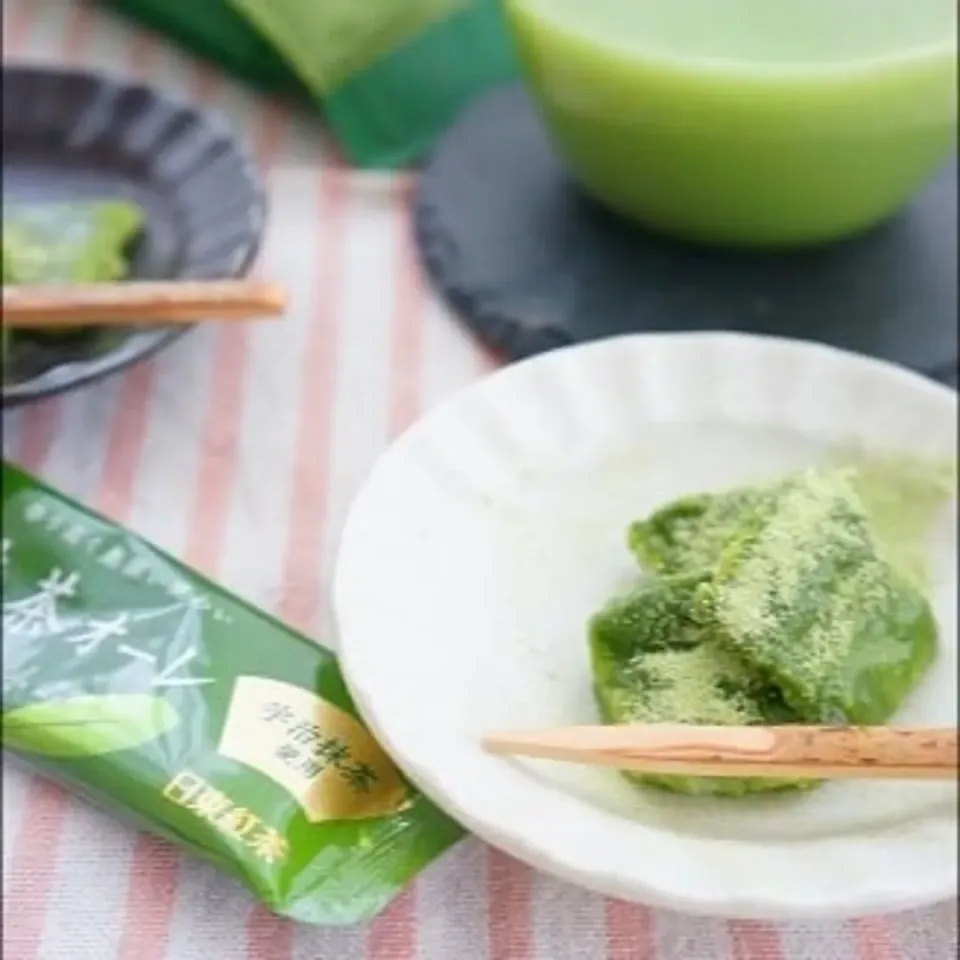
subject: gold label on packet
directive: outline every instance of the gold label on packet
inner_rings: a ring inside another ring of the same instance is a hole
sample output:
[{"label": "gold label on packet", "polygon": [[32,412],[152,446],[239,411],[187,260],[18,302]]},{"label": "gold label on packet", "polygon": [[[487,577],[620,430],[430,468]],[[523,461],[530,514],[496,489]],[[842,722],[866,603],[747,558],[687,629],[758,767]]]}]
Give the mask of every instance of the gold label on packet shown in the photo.
[{"label": "gold label on packet", "polygon": [[408,789],[390,759],[362,725],[349,714],[301,687],[263,677],[245,676],[236,680],[218,751],[222,755],[261,772],[294,796],[310,822],[343,819],[362,819],[391,815],[410,804]]}]

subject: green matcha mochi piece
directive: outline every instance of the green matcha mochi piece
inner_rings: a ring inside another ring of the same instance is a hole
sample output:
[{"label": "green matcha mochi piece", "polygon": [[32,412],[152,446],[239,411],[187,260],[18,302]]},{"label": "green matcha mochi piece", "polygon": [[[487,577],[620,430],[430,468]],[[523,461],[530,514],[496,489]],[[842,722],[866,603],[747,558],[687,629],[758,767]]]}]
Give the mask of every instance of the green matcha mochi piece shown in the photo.
[{"label": "green matcha mochi piece", "polygon": [[120,279],[127,271],[126,248],[143,226],[143,216],[138,207],[126,201],[86,201],[55,203],[5,203],[3,208],[2,255],[3,280],[4,284],[109,282]]},{"label": "green matcha mochi piece", "polygon": [[[127,249],[143,227],[143,214],[137,206],[125,201],[85,201],[54,203],[3,203],[2,272],[4,284],[51,284],[112,282],[120,279],[128,272]],[[13,359],[18,344],[9,327],[4,326],[0,358],[4,379],[15,374]],[[76,331],[61,326],[29,330],[29,336],[35,338],[52,338]],[[99,332],[98,343],[104,349],[120,336],[119,330]]]},{"label": "green matcha mochi piece", "polygon": [[809,469],[774,486],[742,515],[710,578],[702,580],[695,590],[694,615],[718,642],[782,690],[785,700],[809,723],[883,724],[890,718],[933,660],[936,644],[936,624],[930,605],[908,576],[888,561],[872,532],[870,519],[851,470]]},{"label": "green matcha mochi piece", "polygon": [[628,545],[642,568],[650,574],[691,574],[711,570],[716,564],[723,548],[734,534],[742,518],[763,494],[763,488],[740,488],[718,494],[704,494],[679,499],[656,511],[647,519],[633,523],[628,529]]},{"label": "green matcha mochi piece", "polygon": [[[713,725],[752,725],[797,723],[802,718],[785,702],[779,690],[730,651],[714,642],[708,629],[694,620],[692,612],[697,593],[704,580],[698,576],[645,581],[626,596],[615,599],[590,620],[589,637],[595,695],[605,723],[679,723]],[[813,787],[818,781],[764,778],[716,778],[625,773],[630,780],[692,795],[741,796],[751,793]]]},{"label": "green matcha mochi piece", "polygon": [[[874,538],[887,559],[919,585],[924,586],[928,578],[925,538],[935,517],[951,497],[957,496],[957,465],[955,460],[930,460],[913,456],[861,455],[851,462],[832,463],[816,469],[823,474],[838,473],[851,484],[862,503]],[[718,493],[684,497],[657,510],[646,519],[635,522],[628,529],[628,546],[643,570],[656,574],[677,574],[713,570],[725,545],[737,534],[739,525],[764,496],[775,494],[783,478],[753,487],[740,487]]]}]

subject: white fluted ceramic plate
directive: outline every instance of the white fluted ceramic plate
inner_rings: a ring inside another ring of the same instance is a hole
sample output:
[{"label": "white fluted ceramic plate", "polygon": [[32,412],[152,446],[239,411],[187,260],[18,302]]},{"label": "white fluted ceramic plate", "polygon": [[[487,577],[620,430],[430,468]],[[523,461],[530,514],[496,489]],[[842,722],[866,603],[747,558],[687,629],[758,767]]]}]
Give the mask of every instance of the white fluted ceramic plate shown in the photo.
[{"label": "white fluted ceramic plate", "polygon": [[[453,398],[408,431],[381,460],[355,503],[344,534],[334,589],[344,669],[363,716],[414,783],[476,834],[528,863],[609,895],[698,913],[768,918],[853,915],[917,906],[957,895],[957,791],[951,783],[835,782],[804,796],[723,801],[680,797],[634,788],[614,772],[569,765],[502,760],[483,754],[477,742],[489,730],[595,722],[584,625],[589,615],[637,573],[623,543],[627,523],[677,495],[753,481],[818,461],[850,443],[927,455],[956,455],[957,393],[901,369],[815,344],[728,334],[639,335],[559,350],[501,371]],[[942,645],[937,663],[897,719],[947,725],[957,720],[957,551],[955,503],[945,512],[931,538]]]}]

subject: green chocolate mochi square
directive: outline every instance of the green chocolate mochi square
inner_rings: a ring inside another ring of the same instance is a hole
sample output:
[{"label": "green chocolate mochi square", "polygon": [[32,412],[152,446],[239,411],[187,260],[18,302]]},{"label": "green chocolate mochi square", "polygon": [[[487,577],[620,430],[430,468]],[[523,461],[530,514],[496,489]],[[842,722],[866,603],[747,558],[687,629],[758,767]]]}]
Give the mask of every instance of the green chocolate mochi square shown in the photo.
[{"label": "green chocolate mochi square", "polygon": [[125,201],[86,201],[36,204],[5,203],[3,208],[2,259],[3,280],[4,284],[110,282],[120,279],[127,272],[126,249],[142,227],[144,217],[137,206]]},{"label": "green chocolate mochi square", "polygon": [[[753,725],[795,723],[801,719],[776,689],[729,650],[712,641],[708,629],[694,620],[690,613],[702,578],[688,577],[645,581],[626,596],[613,600],[589,622],[589,639],[595,694],[602,717],[606,723],[679,723],[713,725]],[[625,773],[630,780],[692,795],[741,796],[749,793],[812,787],[817,781],[767,778],[723,778]]]},{"label": "green chocolate mochi square", "polygon": [[692,574],[713,569],[718,561],[723,548],[735,533],[744,516],[763,494],[763,488],[738,488],[725,493],[696,495],[679,499],[656,511],[644,520],[635,522],[628,528],[628,546],[643,570],[652,574]]},{"label": "green chocolate mochi square", "polygon": [[936,643],[936,623],[929,604],[912,580],[893,566],[879,549],[853,475],[848,471],[809,469],[773,486],[739,522],[738,531],[724,549],[714,573],[696,588],[695,614],[716,640],[772,682],[806,723],[882,724],[890,718],[933,660]]}]

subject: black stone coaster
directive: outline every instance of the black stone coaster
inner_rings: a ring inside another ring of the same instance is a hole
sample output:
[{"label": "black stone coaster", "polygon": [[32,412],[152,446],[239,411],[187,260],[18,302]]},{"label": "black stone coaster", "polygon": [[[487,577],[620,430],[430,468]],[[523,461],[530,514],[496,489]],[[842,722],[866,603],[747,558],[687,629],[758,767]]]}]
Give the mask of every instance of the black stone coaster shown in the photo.
[{"label": "black stone coaster", "polygon": [[569,343],[637,331],[736,330],[815,340],[900,363],[956,386],[958,353],[957,164],[955,157],[905,213],[857,238],[802,251],[758,253],[710,249],[672,241],[646,232],[606,211],[576,189],[552,149],[523,89],[512,86],[490,94],[472,106],[446,134],[422,173],[415,213],[417,242],[428,274],[458,315],[489,346],[514,360]]}]

